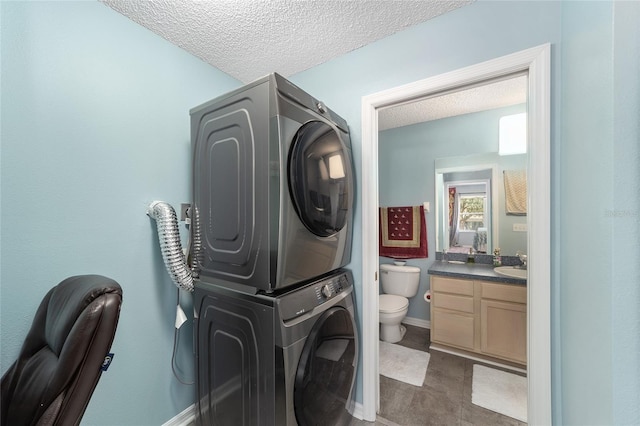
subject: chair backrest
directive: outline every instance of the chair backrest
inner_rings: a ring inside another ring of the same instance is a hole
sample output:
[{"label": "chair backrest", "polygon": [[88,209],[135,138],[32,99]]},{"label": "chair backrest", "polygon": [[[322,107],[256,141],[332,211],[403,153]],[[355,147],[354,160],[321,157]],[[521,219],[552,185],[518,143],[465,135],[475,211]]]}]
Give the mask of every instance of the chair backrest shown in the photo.
[{"label": "chair backrest", "polygon": [[39,307],[18,358],[1,378],[1,425],[75,425],[79,424],[102,372],[101,367],[112,344],[119,316],[122,299],[122,289],[118,283],[107,277],[96,275],[83,275],[67,278],[47,293]]}]

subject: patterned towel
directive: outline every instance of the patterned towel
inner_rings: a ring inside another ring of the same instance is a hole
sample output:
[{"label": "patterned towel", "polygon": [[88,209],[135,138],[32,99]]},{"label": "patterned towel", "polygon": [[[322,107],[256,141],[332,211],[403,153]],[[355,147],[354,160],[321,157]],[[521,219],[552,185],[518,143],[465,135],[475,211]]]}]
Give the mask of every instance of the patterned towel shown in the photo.
[{"label": "patterned towel", "polygon": [[515,215],[527,215],[527,188],[526,171],[522,170],[504,170],[505,204],[506,214]]},{"label": "patterned towel", "polygon": [[405,207],[392,207],[380,208],[380,227],[379,248],[380,256],[402,259],[415,258],[424,258],[428,257],[427,237],[424,210],[423,206],[407,206]]}]

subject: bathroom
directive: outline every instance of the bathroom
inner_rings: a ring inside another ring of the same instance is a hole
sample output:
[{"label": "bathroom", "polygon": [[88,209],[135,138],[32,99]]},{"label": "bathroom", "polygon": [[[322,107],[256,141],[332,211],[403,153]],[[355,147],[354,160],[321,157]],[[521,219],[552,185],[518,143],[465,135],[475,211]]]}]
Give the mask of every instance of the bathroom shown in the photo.
[{"label": "bathroom", "polygon": [[[428,258],[393,259],[389,257],[380,256],[381,268],[387,269],[389,264],[399,260],[406,261],[406,266],[420,268],[420,282],[416,297],[410,297],[408,312],[402,324],[410,330],[408,337],[411,341],[398,344],[423,349],[429,348],[430,304],[425,301],[425,293],[430,289],[428,269],[442,258],[442,253],[449,251],[448,258],[467,261],[469,249],[473,250],[472,258],[483,255],[484,259],[490,259],[494,248],[500,247],[502,256],[515,261],[517,253],[525,253],[527,247],[526,214],[506,214],[503,170],[525,170],[527,162],[527,153],[498,155],[501,123],[503,116],[507,120],[526,111],[526,77],[516,76],[500,83],[485,85],[484,92],[476,90],[461,91],[455,95],[460,104],[468,106],[465,110],[444,115],[439,111],[451,103],[451,98],[437,97],[418,107],[430,111],[433,118],[412,117],[407,111],[383,110],[380,115],[378,170],[379,174],[379,198],[381,206],[404,206],[422,204],[430,208],[425,213],[427,232]],[[468,184],[475,173],[468,171],[488,168],[488,190],[482,193],[486,203],[482,227],[488,228],[490,236],[485,246],[474,245],[472,237],[467,245],[462,243],[464,238],[460,235],[458,247],[450,246],[448,229],[443,226],[446,200],[435,198],[446,192],[447,175],[458,181],[458,190],[462,189],[461,180]],[[393,392],[386,391],[385,386],[396,386],[381,377],[380,399],[386,395],[393,399]],[[390,408],[394,403],[387,404],[381,399],[382,408],[389,404],[389,416],[401,416],[394,421],[407,418]],[[523,125],[521,138],[524,143],[525,129]],[[486,99],[476,106],[479,96]],[[385,271],[380,270],[381,279],[385,279]],[[497,100],[499,92],[503,103]],[[406,106],[395,108],[400,110]]]},{"label": "bathroom", "polygon": [[[98,2],[4,2],[0,2],[2,42],[2,369],[9,365],[38,302],[52,280],[90,270],[111,275],[123,284],[125,296],[113,364],[101,380],[86,415],[86,424],[161,425],[194,404],[193,386],[181,385],[170,369],[175,315],[175,290],[164,271],[152,224],[144,213],[149,202],[161,195],[174,206],[189,200],[189,108],[240,86],[240,82]],[[618,52],[638,52],[637,2],[505,2],[479,1],[293,76],[294,83],[321,97],[347,119],[357,141],[362,131],[362,97],[377,92],[550,42],[551,46],[550,84],[551,176],[551,271],[547,278],[551,342],[549,387],[555,424],[637,424],[638,377],[628,372],[637,370],[638,325],[638,218],[637,129],[630,129],[637,114],[637,54],[626,57]],[[386,205],[431,202],[431,213],[427,213],[429,259],[408,261],[426,271],[436,250],[432,190],[434,172],[419,171],[412,180],[427,182],[415,198],[380,200]],[[356,211],[352,268],[361,281],[361,211]],[[422,305],[411,306],[407,317],[428,320],[429,309],[421,298],[428,286],[423,272],[417,298]],[[363,184],[362,160],[366,153],[359,143],[353,143],[358,185]],[[604,336],[602,344],[593,346],[593,335]],[[585,247],[588,259],[599,259],[585,268]],[[359,299],[360,316],[367,313]]]},{"label": "bathroom", "polygon": [[[422,269],[418,294],[422,296],[428,289],[428,275],[425,273],[436,259],[436,252],[442,252],[444,240],[436,247],[436,197],[435,193],[436,159],[449,159],[448,168],[454,159],[459,167],[472,166],[474,154],[498,153],[499,118],[525,112],[526,104],[521,103],[500,108],[392,129],[381,130],[379,137],[379,206],[398,206],[419,205],[427,201],[431,208],[425,215],[427,231],[428,258],[409,260],[407,264]],[[504,211],[502,171],[506,169],[524,169],[526,165],[526,153],[506,156],[495,155],[493,160],[499,170],[498,198],[496,205],[499,209],[498,219],[499,227],[499,244],[493,245],[500,248],[503,255],[515,256],[518,251],[526,252],[527,233],[513,230],[513,224],[526,224],[526,216],[507,215]],[[423,327],[428,327],[429,307],[421,298],[411,300],[407,317],[410,322]],[[392,259],[382,257],[380,263],[392,263]],[[488,163],[486,156],[482,162]]]}]

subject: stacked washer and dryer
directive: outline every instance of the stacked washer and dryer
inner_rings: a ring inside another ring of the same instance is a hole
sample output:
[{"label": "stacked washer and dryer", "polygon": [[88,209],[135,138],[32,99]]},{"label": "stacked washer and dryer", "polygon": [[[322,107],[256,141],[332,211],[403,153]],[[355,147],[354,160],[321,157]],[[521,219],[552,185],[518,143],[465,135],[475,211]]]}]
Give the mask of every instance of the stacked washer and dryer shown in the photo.
[{"label": "stacked washer and dryer", "polygon": [[193,169],[190,250],[192,268],[196,277],[194,288],[197,386],[197,420],[200,425],[281,425],[348,424],[354,405],[354,387],[358,356],[358,345],[352,273],[342,268],[350,261],[353,213],[354,181],[350,140],[347,123],[330,109],[279,75],[273,74],[191,110]]}]

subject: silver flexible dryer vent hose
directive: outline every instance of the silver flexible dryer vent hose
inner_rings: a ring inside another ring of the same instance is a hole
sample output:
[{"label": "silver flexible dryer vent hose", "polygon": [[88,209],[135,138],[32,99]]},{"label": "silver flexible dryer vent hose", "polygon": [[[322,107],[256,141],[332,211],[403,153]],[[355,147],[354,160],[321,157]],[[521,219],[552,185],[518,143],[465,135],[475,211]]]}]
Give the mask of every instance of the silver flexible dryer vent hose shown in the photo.
[{"label": "silver flexible dryer vent hose", "polygon": [[194,290],[193,277],[191,271],[186,262],[184,254],[182,250],[176,212],[170,204],[160,201],[154,201],[149,206],[146,214],[156,221],[159,241],[164,262],[167,270],[173,282],[180,288],[190,292]]}]

